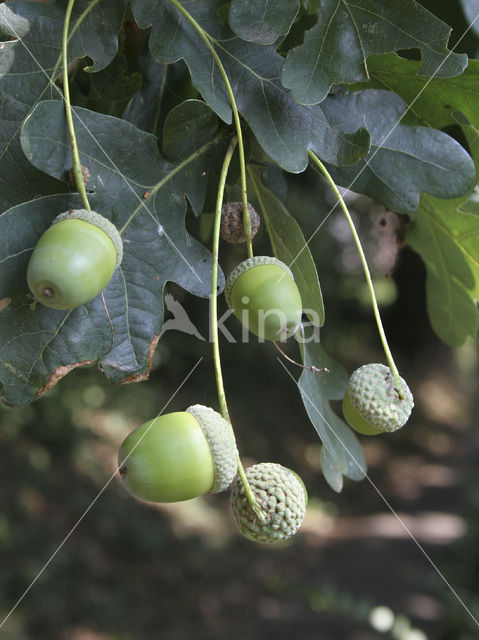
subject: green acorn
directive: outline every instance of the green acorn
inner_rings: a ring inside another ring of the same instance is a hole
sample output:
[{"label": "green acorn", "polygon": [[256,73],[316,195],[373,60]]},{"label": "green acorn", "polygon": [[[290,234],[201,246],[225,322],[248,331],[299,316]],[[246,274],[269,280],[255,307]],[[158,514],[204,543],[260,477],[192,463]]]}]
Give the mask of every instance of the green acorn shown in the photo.
[{"label": "green acorn", "polygon": [[29,288],[36,300],[48,307],[63,310],[73,309],[87,303],[99,294],[109,282],[115,270],[121,263],[123,252],[121,236],[115,226],[106,218],[95,212],[82,209],[68,211],[57,216],[51,225],[40,238],[30,258],[27,271],[27,280]]},{"label": "green acorn", "polygon": [[228,305],[243,326],[260,338],[268,340],[284,340],[295,334],[300,325],[302,313],[302,303],[300,294],[291,272],[285,264],[274,257],[264,256],[257,256],[246,260],[239,264],[230,274],[225,285],[225,296]]},{"label": "green acorn", "polygon": [[297,474],[284,466],[274,463],[260,463],[246,469],[245,473],[257,502],[266,514],[266,519],[261,521],[251,508],[245,493],[244,486],[239,478],[232,490],[230,500],[235,518],[241,533],[247,538],[253,541],[267,543],[274,543],[286,540],[294,535],[299,529],[305,516],[308,498],[304,484]]},{"label": "green acorn", "polygon": [[176,502],[190,499],[208,492],[216,493],[227,489],[232,482],[236,473],[238,456],[234,435],[228,422],[218,413],[211,408],[200,405],[193,405],[183,412],[176,412],[160,416],[143,424],[130,433],[121,445],[118,462],[120,476],[127,489],[136,497],[150,502]]},{"label": "green acorn", "polygon": [[347,390],[342,402],[343,415],[350,426],[358,432],[365,435],[375,435],[386,432],[393,432],[402,427],[407,421],[411,413],[414,403],[412,394],[403,378],[400,378],[405,398],[400,398],[395,379],[389,367],[381,364],[368,364],[359,368],[351,374]]}]

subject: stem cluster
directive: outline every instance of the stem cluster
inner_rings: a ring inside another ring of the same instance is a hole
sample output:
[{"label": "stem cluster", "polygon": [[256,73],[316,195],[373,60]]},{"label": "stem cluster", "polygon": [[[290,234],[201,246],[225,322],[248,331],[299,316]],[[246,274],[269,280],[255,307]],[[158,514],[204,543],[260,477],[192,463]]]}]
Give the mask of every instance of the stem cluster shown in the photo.
[{"label": "stem cluster", "polygon": [[[213,354],[218,397],[221,413],[232,427],[227,405],[223,381],[219,348],[217,317],[217,280],[221,213],[227,174],[236,144],[238,148],[240,165],[243,223],[248,257],[253,257],[251,233],[251,223],[247,205],[248,204],[246,170],[243,137],[239,113],[233,91],[228,76],[209,36],[185,8],[176,0],[169,0],[194,28],[201,38],[210,52],[224,82],[231,105],[236,131],[236,135],[229,147],[224,160],[218,188],[215,215],[213,239],[211,288],[210,303],[211,331],[213,346]],[[240,457],[238,455],[238,473],[243,484],[248,501],[251,507],[260,520],[264,520],[266,516],[256,500],[245,473]]]},{"label": "stem cluster", "polygon": [[[222,62],[215,49],[214,42],[201,26],[178,0],[169,0],[172,4],[196,31],[209,51],[223,80],[231,106],[236,134],[229,146],[224,159],[218,186],[213,236],[210,311],[214,366],[218,397],[221,413],[233,431],[228,409],[222,374],[218,333],[217,304],[217,291],[219,248],[221,214],[227,175],[234,152],[237,146],[239,155],[241,180],[241,195],[243,215],[243,226],[246,239],[246,247],[248,258],[253,257],[251,233],[251,224],[248,209],[246,168],[243,137],[239,113],[231,84]],[[371,276],[364,252],[355,225],[339,190],[325,166],[313,151],[309,150],[310,159],[319,169],[330,185],[347,220],[360,257],[372,301],[373,309],[380,337],[400,398],[404,398],[404,392],[398,371],[391,353],[383,327]],[[85,209],[90,210],[88,199],[83,178],[78,146],[76,139],[73,121],[69,87],[67,50],[69,38],[69,26],[75,0],[69,0],[66,10],[62,38],[63,82],[67,124],[71,142],[74,180]],[[258,518],[263,521],[266,516],[256,500],[238,454],[237,469],[243,485],[248,502]],[[90,6],[94,6],[100,0],[94,0]],[[312,366],[311,370],[321,371]],[[85,17],[82,13],[81,20]]]},{"label": "stem cluster", "polygon": [[[243,222],[248,258],[253,256],[251,233],[251,225],[247,205],[247,185],[243,138],[239,113],[233,91],[226,71],[210,37],[193,17],[181,4],[178,0],[169,0],[172,4],[194,28],[210,52],[222,78],[231,104],[236,133],[225,156],[218,187],[213,238],[211,292],[210,301],[211,332],[213,343],[213,355],[219,403],[223,417],[231,424],[223,382],[219,347],[217,317],[217,281],[221,212],[227,174],[236,145],[238,146],[240,164]],[[400,398],[405,397],[399,374],[389,347],[382,323],[370,272],[360,240],[353,221],[339,190],[323,163],[313,152],[309,151],[310,157],[326,178],[336,196],[349,224],[363,267],[371,297],[375,317],[381,340]],[[240,458],[238,456],[238,472],[244,486],[247,498],[254,512],[263,520],[264,514],[256,501],[245,474]]]}]

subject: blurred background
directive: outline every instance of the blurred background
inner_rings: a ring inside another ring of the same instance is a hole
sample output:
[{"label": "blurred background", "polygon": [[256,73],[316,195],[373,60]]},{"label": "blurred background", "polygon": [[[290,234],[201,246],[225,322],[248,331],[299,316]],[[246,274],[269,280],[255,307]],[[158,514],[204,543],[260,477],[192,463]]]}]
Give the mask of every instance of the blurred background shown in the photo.
[{"label": "blurred background", "polygon": [[[362,438],[371,478],[360,483],[347,481],[342,494],[335,494],[321,477],[319,460],[320,444],[296,389],[270,344],[221,344],[226,388],[244,464],[272,460],[293,468],[303,477],[311,500],[301,532],[292,541],[276,546],[257,545],[242,538],[234,525],[227,495],[207,496],[179,504],[153,505],[133,500],[116,477],[103,489],[116,469],[118,446],[131,430],[166,407],[166,411],[182,410],[194,402],[218,407],[209,343],[169,330],[160,340],[149,381],[120,387],[109,386],[95,367],[73,371],[45,397],[24,409],[0,409],[0,612],[5,616],[78,521],[85,516],[0,631],[1,640],[174,640],[236,638],[260,639],[343,640],[467,640],[477,637],[477,626],[468,611],[479,616],[479,520],[477,411],[478,407],[477,344],[470,342],[455,351],[442,345],[432,332],[425,310],[424,287],[425,267],[408,247],[398,252],[405,221],[365,199],[348,195],[373,270],[385,326],[399,367],[414,393],[416,405],[408,426],[392,435]],[[342,216],[333,213],[312,240],[326,307],[326,323],[320,334],[324,347],[350,371],[366,362],[384,361],[358,259]],[[328,212],[332,202],[317,175],[289,176],[288,206],[308,238]],[[201,333],[208,335],[208,303],[169,286]],[[220,261],[226,271],[243,258],[242,248],[222,244]],[[256,240],[255,252],[271,252],[264,227]],[[180,391],[178,387],[201,356],[202,361]],[[240,326],[233,318],[226,325],[239,338]],[[198,225],[191,214],[190,230],[208,236]],[[292,340],[287,353],[297,358],[296,344]],[[286,363],[296,378],[301,371]],[[220,313],[227,308],[221,297]]]}]

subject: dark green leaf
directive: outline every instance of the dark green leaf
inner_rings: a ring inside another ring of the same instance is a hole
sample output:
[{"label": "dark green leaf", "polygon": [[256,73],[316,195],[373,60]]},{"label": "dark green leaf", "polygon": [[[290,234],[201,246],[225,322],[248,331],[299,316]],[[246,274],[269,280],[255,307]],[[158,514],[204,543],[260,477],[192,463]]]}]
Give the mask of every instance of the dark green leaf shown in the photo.
[{"label": "dark green leaf", "polygon": [[[50,43],[61,41],[61,21],[62,13],[56,8],[33,3],[19,3],[0,4],[0,28],[18,39],[2,43],[0,62],[0,119],[2,123],[0,130],[0,180],[2,184],[0,195],[0,212],[18,203],[46,193],[52,193],[64,190],[64,186],[54,180],[47,178],[32,166],[24,156],[20,147],[18,133],[22,121],[33,105],[47,93],[58,97],[59,92],[53,85],[49,85],[48,75],[51,73],[60,53],[60,48]],[[41,60],[48,76],[43,73],[36,60]]]},{"label": "dark green leaf", "polygon": [[[0,298],[9,304],[0,314],[0,384],[2,400],[12,406],[19,406],[29,402],[46,391],[68,372],[78,366],[92,363],[108,353],[112,344],[112,330],[108,322],[101,295],[83,307],[67,313],[48,309],[39,304],[34,304],[26,284],[26,269],[29,257],[38,239],[56,215],[71,208],[81,208],[79,196],[57,195],[40,198],[17,206],[0,215]],[[118,270],[105,291],[105,301],[110,312],[114,317],[121,313],[121,305],[116,306],[114,297],[123,285],[121,274]],[[127,339],[128,333],[122,331],[123,339]],[[116,329],[121,329],[115,318]]]},{"label": "dark green leaf", "polygon": [[[168,0],[132,0],[132,6],[137,23],[143,28],[151,27],[149,42],[150,49],[154,57],[163,65],[185,59],[192,75],[193,83],[213,109],[225,121],[231,123],[231,110],[224,84],[209,51],[197,32]],[[221,0],[205,0],[200,2],[196,1],[189,3],[187,8],[202,27],[213,38],[220,35],[221,25],[216,13],[222,4]],[[234,37],[230,30],[229,35]]]},{"label": "dark green leaf", "polygon": [[281,169],[276,165],[270,163],[265,165],[264,164],[261,174],[261,182],[271,191],[272,191],[281,202],[285,202],[288,192],[288,183]]},{"label": "dark green leaf", "polygon": [[[68,312],[55,311],[38,304],[32,311],[25,278],[25,272],[30,253],[39,237],[58,213],[80,206],[78,195],[50,196],[20,205],[0,215],[0,299],[9,298],[12,302],[0,314],[0,372],[5,402],[15,405],[30,401],[48,385],[53,385],[61,374],[83,362],[98,359],[102,370],[114,382],[136,381],[148,375],[152,354],[161,329],[163,314],[162,292],[166,281],[174,281],[193,294],[208,297],[210,289],[211,254],[186,232],[184,221],[186,209],[185,194],[198,207],[198,195],[209,153],[219,141],[214,139],[179,165],[173,165],[159,155],[156,138],[121,120],[75,107],[74,111],[81,162],[90,170],[89,197],[92,208],[107,217],[121,230],[125,255],[121,266],[103,293],[82,308]],[[70,150],[62,102],[47,101],[39,104],[25,122],[22,133],[23,148],[31,161],[45,172],[59,179],[64,179],[70,163]],[[220,288],[225,278],[220,274]]]},{"label": "dark green leaf", "polygon": [[307,413],[319,436],[327,453],[326,462],[322,453],[323,472],[327,481],[335,491],[341,491],[342,485],[338,477],[339,473],[355,480],[362,480],[365,476],[367,468],[360,443],[353,432],[331,408],[330,401],[342,399],[347,388],[348,376],[344,368],[326,354],[323,348],[316,342],[312,341],[303,345],[304,355],[304,365],[309,366],[314,365],[320,368],[327,367],[330,373],[314,373],[308,370],[304,370],[299,380],[298,385]]},{"label": "dark green leaf", "polygon": [[142,85],[142,77],[140,73],[136,72],[132,74],[128,73],[127,61],[123,54],[118,53],[110,64],[104,69],[92,75],[89,100],[89,105],[91,109],[110,115],[120,116],[129,101]]},{"label": "dark green leaf", "polygon": [[475,337],[477,333],[478,315],[476,302],[479,298],[479,216],[474,208],[469,207],[460,200],[445,201],[423,195],[418,209],[414,213],[407,232],[407,241],[421,256],[427,266],[427,280],[426,284],[427,306],[431,323],[435,331],[443,341],[452,346],[457,346],[463,343],[469,335]]},{"label": "dark green leaf", "polygon": [[143,77],[143,81],[141,89],[132,97],[123,114],[122,118],[133,124],[142,130],[157,134],[156,128],[158,121],[158,112],[161,107],[164,87],[166,83],[166,76],[169,70],[168,67],[158,62],[150,55],[140,57],[139,64]]},{"label": "dark green leaf", "polygon": [[[267,154],[286,170],[296,172],[304,170],[307,165],[307,148],[313,148],[323,158],[332,164],[353,164],[368,151],[369,139],[367,132],[362,130],[345,134],[331,126],[320,107],[305,107],[297,104],[278,81],[283,60],[276,52],[273,46],[262,46],[245,42],[236,37],[226,25],[221,25],[217,18],[217,12],[224,0],[203,0],[189,3],[187,7],[195,19],[208,34],[226,70],[240,111]],[[150,49],[157,60],[166,64],[184,58],[189,68],[193,83],[213,110],[227,123],[231,123],[231,108],[224,82],[209,50],[197,32],[167,0],[133,0],[133,7],[137,21],[144,28],[151,26]]]},{"label": "dark green leaf", "polygon": [[371,137],[371,151],[364,160],[351,167],[331,168],[332,177],[343,186],[370,196],[397,212],[408,213],[417,208],[421,191],[443,198],[458,197],[470,189],[474,181],[475,169],[472,160],[459,143],[445,133],[425,127],[398,124],[407,107],[400,97],[385,91],[368,90],[357,94],[337,96],[324,104],[330,120],[337,118],[338,125],[345,131],[355,131],[360,123],[367,128]]},{"label": "dark green leaf", "polygon": [[[22,121],[39,100],[50,98],[61,99],[61,94],[49,78],[57,78],[60,72],[61,40],[64,12],[60,7],[30,2],[10,2],[0,4],[0,29],[17,39],[2,43],[0,59],[0,117],[2,124],[0,131],[0,179],[2,186],[0,197],[0,211],[31,198],[64,190],[64,185],[42,174],[29,163],[22,153],[19,142],[19,132]],[[110,3],[102,2],[93,9],[94,20],[90,23],[88,15],[80,30],[74,33],[69,44],[70,58],[88,56],[94,60],[94,68],[101,68],[107,65],[116,52],[116,36],[113,32],[119,28],[123,11],[123,3]],[[72,21],[72,31],[77,23],[75,17]]]},{"label": "dark green leaf", "polygon": [[300,12],[299,16],[295,21],[286,37],[282,40],[277,48],[278,52],[285,58],[290,50],[302,44],[304,40],[305,33],[313,26],[317,23],[317,16],[307,12],[303,9]]},{"label": "dark green leaf", "polygon": [[[117,0],[113,2],[103,0],[91,9],[91,0],[76,0],[73,11],[70,30],[71,37],[68,46],[77,58],[87,56],[93,60],[93,64],[85,69],[90,72],[97,72],[108,66],[118,50],[118,34],[120,30],[125,12],[125,0]],[[82,14],[86,13],[84,19],[80,20]]]},{"label": "dark green leaf", "polygon": [[148,50],[138,58],[138,64],[143,77],[143,83],[141,89],[134,95],[124,112],[122,117],[143,130],[153,133],[161,139],[161,134],[166,116],[169,111],[183,101],[198,97],[198,93],[192,85],[188,69],[183,61],[173,64],[163,64],[154,59]]},{"label": "dark green leaf", "polygon": [[297,222],[287,211],[285,207],[281,202],[263,183],[261,177],[261,168],[249,166],[248,170],[249,176],[253,184],[267,228],[274,254],[279,259],[289,266],[292,272],[296,283],[300,292],[304,311],[313,325],[318,327],[323,325],[325,316],[322,295],[318,276],[315,264],[308,246]]},{"label": "dark green leaf", "polygon": [[421,53],[421,65],[418,71],[421,75],[447,77],[459,75],[467,64],[467,55],[452,53],[446,48],[451,29],[444,23],[413,0],[324,0],[321,5],[317,24],[307,33],[303,44],[290,52],[281,75],[282,83],[293,91],[294,99],[303,104],[316,104],[324,100],[333,84],[359,82],[368,80],[368,60],[369,55],[407,49],[419,49]]},{"label": "dark green leaf", "polygon": [[181,161],[212,138],[218,129],[218,121],[216,116],[208,105],[199,100],[187,100],[171,110],[166,118],[163,133],[163,152],[170,159],[174,161]]},{"label": "dark green leaf", "polygon": [[229,22],[232,29],[241,39],[262,45],[273,44],[282,35],[286,35],[299,10],[299,0],[282,0],[278,3],[267,0],[232,0],[229,12]]}]

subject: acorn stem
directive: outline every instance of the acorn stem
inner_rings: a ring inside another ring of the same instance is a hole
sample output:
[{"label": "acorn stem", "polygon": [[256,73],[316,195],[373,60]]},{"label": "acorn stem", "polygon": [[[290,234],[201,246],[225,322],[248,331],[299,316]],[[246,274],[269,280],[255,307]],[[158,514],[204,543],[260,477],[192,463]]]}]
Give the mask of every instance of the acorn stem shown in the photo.
[{"label": "acorn stem", "polygon": [[213,355],[219,405],[222,416],[231,424],[227,404],[223,381],[221,363],[219,345],[217,315],[217,287],[218,273],[220,225],[221,219],[221,210],[227,174],[230,164],[238,139],[234,137],[231,142],[227,151],[224,159],[219,181],[213,233],[212,262],[211,289],[209,305],[210,309],[211,337],[213,349]]},{"label": "acorn stem", "polygon": [[[213,237],[212,260],[211,290],[209,304],[211,328],[210,328],[218,399],[222,416],[228,423],[232,431],[234,431],[229,414],[224,386],[221,364],[219,345],[217,313],[217,285],[219,250],[221,215],[226,179],[231,160],[237,143],[236,135],[232,140],[227,151],[224,159],[219,181],[215,213]],[[266,515],[257,502],[246,476],[241,460],[238,454],[237,470],[244,487],[246,496],[251,507],[260,520],[264,520]]]},{"label": "acorn stem", "polygon": [[251,236],[251,223],[248,208],[246,169],[243,139],[239,113],[233,91],[228,76],[220,59],[212,43],[212,39],[203,29],[200,25],[177,0],[169,0],[193,27],[197,32],[209,50],[217,66],[224,83],[231,104],[236,131],[240,164],[242,202],[243,216],[243,226],[246,239],[247,257],[253,257],[252,241]]},{"label": "acorn stem", "polygon": [[67,51],[69,25],[73,7],[75,0],[69,0],[66,10],[63,27],[62,46],[63,70],[63,80],[64,96],[66,116],[70,137],[72,153],[73,167],[73,173],[77,190],[80,196],[85,209],[91,210],[88,200],[82,173],[78,147],[74,128],[69,88],[68,64]]},{"label": "acorn stem", "polygon": [[370,294],[374,314],[380,337],[389,366],[394,378],[397,390],[401,399],[406,397],[400,377],[390,349],[388,343],[382,322],[372,280],[369,268],[360,239],[350,213],[338,188],[333,179],[322,162],[313,151],[307,150],[310,157],[320,170],[326,179],[334,193],[343,212],[347,220],[360,258]]}]

